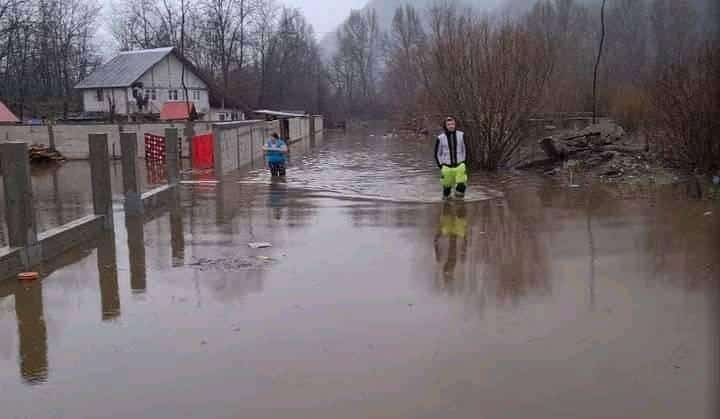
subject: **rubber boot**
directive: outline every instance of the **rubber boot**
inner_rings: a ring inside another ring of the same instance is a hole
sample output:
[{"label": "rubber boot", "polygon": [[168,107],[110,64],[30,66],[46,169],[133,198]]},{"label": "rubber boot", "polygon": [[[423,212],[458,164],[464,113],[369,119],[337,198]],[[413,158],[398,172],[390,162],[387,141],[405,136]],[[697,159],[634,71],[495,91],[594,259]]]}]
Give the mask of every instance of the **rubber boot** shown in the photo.
[{"label": "rubber boot", "polygon": [[447,187],[443,188],[443,200],[448,200],[450,197],[452,190],[452,188],[450,187]]},{"label": "rubber boot", "polygon": [[459,184],[456,186],[456,190],[455,195],[456,197],[461,199],[465,197],[466,185],[464,184]]}]

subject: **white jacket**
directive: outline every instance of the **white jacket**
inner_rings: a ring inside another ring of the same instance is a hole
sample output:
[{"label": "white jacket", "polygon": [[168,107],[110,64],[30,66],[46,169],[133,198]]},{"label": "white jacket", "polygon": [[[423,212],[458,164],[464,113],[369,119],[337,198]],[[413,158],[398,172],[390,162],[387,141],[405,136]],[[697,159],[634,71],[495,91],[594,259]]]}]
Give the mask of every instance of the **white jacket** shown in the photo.
[{"label": "white jacket", "polygon": [[435,152],[436,162],[438,166],[448,166],[455,167],[462,163],[464,163],[466,159],[466,149],[464,141],[464,132],[455,130],[454,135],[455,133],[455,141],[449,141],[447,133],[444,132],[437,137]]}]

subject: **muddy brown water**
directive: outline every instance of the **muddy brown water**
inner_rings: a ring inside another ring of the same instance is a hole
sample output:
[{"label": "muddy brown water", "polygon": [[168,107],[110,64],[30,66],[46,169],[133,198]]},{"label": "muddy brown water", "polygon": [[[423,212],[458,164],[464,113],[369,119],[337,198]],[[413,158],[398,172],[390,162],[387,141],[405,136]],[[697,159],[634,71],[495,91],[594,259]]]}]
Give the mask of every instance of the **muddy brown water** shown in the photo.
[{"label": "muddy brown water", "polygon": [[[381,132],[360,132],[345,136],[329,134],[321,145],[295,144],[286,182],[272,182],[260,166],[232,175],[219,185],[182,186],[181,206],[142,218],[125,218],[117,204],[115,237],[105,237],[44,266],[45,279],[37,283],[0,282],[0,394],[2,418],[299,418],[714,418],[716,413],[718,277],[720,273],[720,209],[716,203],[689,198],[683,187],[648,188],[595,185],[568,189],[567,182],[514,175],[472,175],[470,194],[466,203],[439,204],[439,181],[428,143],[383,137]],[[77,193],[38,201],[60,201],[59,210],[46,209],[47,225],[90,209],[89,194]],[[248,242],[272,242],[270,249],[249,249]],[[74,181],[62,175],[60,190],[72,190]],[[82,173],[82,164],[72,163],[64,173]]]}]

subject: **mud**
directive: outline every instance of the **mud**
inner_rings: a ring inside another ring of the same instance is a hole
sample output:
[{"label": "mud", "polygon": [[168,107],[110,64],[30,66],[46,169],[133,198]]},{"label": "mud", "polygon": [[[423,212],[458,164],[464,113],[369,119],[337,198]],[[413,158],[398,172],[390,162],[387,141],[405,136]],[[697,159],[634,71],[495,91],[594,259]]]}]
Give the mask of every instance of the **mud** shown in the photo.
[{"label": "mud", "polygon": [[[43,281],[32,283],[0,282],[0,383],[3,418],[78,418],[82,417],[341,418],[715,418],[718,363],[715,357],[720,266],[720,210],[715,202],[692,198],[681,185],[622,191],[602,185],[569,189],[565,183],[534,176],[471,176],[471,202],[434,203],[440,191],[429,144],[358,133],[294,148],[286,182],[272,182],[264,170],[254,167],[216,184],[183,184],[180,207],[139,219],[116,214],[116,233],[45,268]],[[249,242],[270,242],[272,249],[250,249]]]}]

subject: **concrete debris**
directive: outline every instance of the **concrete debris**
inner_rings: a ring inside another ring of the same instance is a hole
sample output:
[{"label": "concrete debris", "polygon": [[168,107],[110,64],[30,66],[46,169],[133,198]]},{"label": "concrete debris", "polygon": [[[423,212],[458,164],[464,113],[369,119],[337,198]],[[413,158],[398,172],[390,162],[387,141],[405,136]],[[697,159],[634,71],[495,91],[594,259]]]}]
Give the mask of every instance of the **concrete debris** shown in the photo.
[{"label": "concrete debris", "polygon": [[544,155],[533,158],[526,158],[525,162],[515,167],[520,170],[535,170],[547,176],[556,176],[566,171],[611,180],[626,178],[638,178],[652,173],[653,156],[633,138],[629,138],[622,127],[612,122],[607,121],[599,124],[591,125],[581,130],[559,131],[546,136],[537,142]]}]

